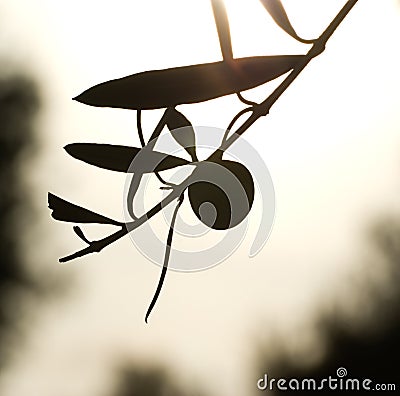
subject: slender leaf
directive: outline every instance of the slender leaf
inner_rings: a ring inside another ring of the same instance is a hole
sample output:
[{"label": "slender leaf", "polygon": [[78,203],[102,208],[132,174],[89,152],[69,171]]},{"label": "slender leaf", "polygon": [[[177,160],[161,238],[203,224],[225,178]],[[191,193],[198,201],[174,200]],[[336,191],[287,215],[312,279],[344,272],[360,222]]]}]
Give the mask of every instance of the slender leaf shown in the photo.
[{"label": "slender leaf", "polygon": [[73,229],[77,236],[85,242],[90,245],[90,241],[87,239],[82,230],[79,226],[74,226]]},{"label": "slender leaf", "polygon": [[174,108],[170,108],[172,109],[168,109],[167,120],[166,122],[167,126],[175,140],[188,152],[194,162],[198,162],[196,151],[196,141],[194,129],[192,125],[188,119],[181,113]]},{"label": "slender leaf", "polygon": [[138,172],[139,173],[148,173],[157,171],[161,171],[188,164],[189,162],[181,158],[154,151],[146,147],[140,149],[135,147],[102,144],[86,143],[76,143],[65,146],[65,150],[73,157],[92,165],[105,169],[128,173]]},{"label": "slender leaf", "polygon": [[229,61],[233,60],[233,55],[231,39],[230,31],[229,22],[225,7],[224,0],[211,0],[213,11],[215,21],[219,39],[222,54],[225,61]]},{"label": "slender leaf", "polygon": [[281,0],[260,0],[264,7],[270,14],[274,20],[284,31],[297,40],[303,43],[311,44],[316,40],[306,40],[298,36],[292,25],[282,4]]},{"label": "slender leaf", "polygon": [[120,223],[116,221],[71,203],[60,198],[51,193],[48,193],[48,204],[50,209],[53,210],[52,215],[53,218],[60,221],[79,223],[94,223],[105,224],[120,225]]},{"label": "slender leaf", "polygon": [[122,78],[105,82],[88,89],[73,99],[86,104],[101,107],[112,107],[128,109],[150,109],[174,107],[179,104],[200,102],[243,91],[256,87],[278,77],[292,69],[303,59],[305,55],[283,55],[279,56],[266,56],[235,59],[231,62],[218,62],[187,66],[168,69],[143,72]]}]

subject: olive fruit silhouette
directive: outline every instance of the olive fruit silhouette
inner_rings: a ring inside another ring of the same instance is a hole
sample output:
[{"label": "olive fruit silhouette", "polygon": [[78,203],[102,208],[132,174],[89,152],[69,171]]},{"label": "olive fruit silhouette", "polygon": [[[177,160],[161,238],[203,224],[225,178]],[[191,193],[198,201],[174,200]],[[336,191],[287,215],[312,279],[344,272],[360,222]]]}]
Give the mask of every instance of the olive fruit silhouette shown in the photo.
[{"label": "olive fruit silhouette", "polygon": [[188,188],[188,194],[191,206],[195,214],[202,223],[215,230],[224,230],[235,227],[245,219],[249,212],[252,206],[254,198],[254,183],[251,174],[243,164],[233,161],[218,159],[214,159],[198,163],[192,175],[193,181]]}]

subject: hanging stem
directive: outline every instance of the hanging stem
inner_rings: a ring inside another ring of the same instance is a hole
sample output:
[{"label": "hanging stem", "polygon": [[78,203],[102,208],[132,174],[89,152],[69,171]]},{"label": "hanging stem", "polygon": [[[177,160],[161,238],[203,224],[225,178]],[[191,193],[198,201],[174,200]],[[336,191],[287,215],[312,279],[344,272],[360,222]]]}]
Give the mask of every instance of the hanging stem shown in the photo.
[{"label": "hanging stem", "polygon": [[[134,221],[138,219],[134,212],[134,199],[138,190],[141,181],[143,176],[142,174],[135,173],[132,178],[128,191],[127,200],[127,208],[129,214]],[[155,144],[166,123],[166,116],[168,109],[164,112],[163,116],[157,125],[149,141],[149,145],[151,144],[153,149]],[[142,147],[144,147],[146,144],[143,133],[141,118],[141,111],[139,108],[137,111],[137,127],[139,139]],[[161,183],[170,187],[176,186],[175,184],[165,181],[158,172],[153,172]]]},{"label": "hanging stem", "polygon": [[242,96],[241,92],[237,92],[236,94],[239,100],[243,103],[250,106],[254,106],[258,104],[257,103],[253,101],[247,99]]},{"label": "hanging stem", "polygon": [[178,203],[174,211],[168,235],[166,248],[165,253],[163,266],[158,285],[152,300],[147,311],[145,318],[145,321],[147,324],[148,318],[154,307],[160,294],[165,278],[167,271],[171,250],[173,236],[174,228],[175,223],[178,211],[183,202],[184,197],[183,192],[179,198]]},{"label": "hanging stem", "polygon": [[[167,108],[152,134],[149,140],[148,145],[150,148],[154,148],[155,144],[163,129],[166,125],[169,108]],[[156,176],[161,183],[171,187],[175,186],[173,185],[175,184],[166,181],[160,176],[159,172],[154,172]]]},{"label": "hanging stem", "polygon": [[251,111],[254,109],[251,107],[249,107],[242,110],[237,114],[235,116],[230,123],[226,129],[223,137],[222,142],[224,142],[227,140],[229,133],[234,125],[242,115],[246,114],[246,113]]},{"label": "hanging stem", "polygon": [[140,142],[142,147],[146,146],[145,145],[145,142],[143,134],[142,124],[141,121],[141,109],[138,109],[137,112],[137,128]]}]

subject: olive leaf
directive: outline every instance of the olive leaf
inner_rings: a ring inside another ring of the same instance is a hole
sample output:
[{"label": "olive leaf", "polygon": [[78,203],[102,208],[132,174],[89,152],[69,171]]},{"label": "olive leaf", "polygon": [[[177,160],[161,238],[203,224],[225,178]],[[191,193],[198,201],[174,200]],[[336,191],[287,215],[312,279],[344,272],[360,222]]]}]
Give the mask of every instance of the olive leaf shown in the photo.
[{"label": "olive leaf", "polygon": [[65,150],[73,157],[87,163],[101,168],[120,172],[131,173],[148,173],[157,171],[161,171],[188,164],[190,162],[181,158],[165,154],[157,151],[153,151],[146,147],[142,148],[104,144],[84,143],[76,143],[65,146]]},{"label": "olive leaf", "polygon": [[53,218],[60,221],[79,223],[94,223],[105,224],[120,225],[120,223],[116,221],[71,203],[60,198],[51,193],[48,193],[48,207],[53,210],[52,215]]},{"label": "olive leaf", "polygon": [[82,230],[79,226],[75,226],[74,225],[73,230],[79,238],[85,242],[90,245],[90,241],[87,239]]},{"label": "olive leaf", "polygon": [[166,124],[171,133],[174,138],[189,154],[194,162],[198,162],[196,151],[196,139],[194,129],[192,125],[188,119],[180,112],[174,108],[168,109],[166,117]]},{"label": "olive leaf", "polygon": [[161,70],[148,71],[105,82],[90,88],[73,99],[85,104],[100,107],[111,107],[129,109],[150,109],[174,107],[179,104],[196,103],[247,90],[258,86],[278,77],[292,69],[303,59],[305,55],[282,55],[278,56],[265,56],[234,59],[230,62],[225,61],[187,66]]},{"label": "olive leaf", "polygon": [[309,44],[314,42],[316,40],[307,40],[302,38],[298,36],[292,25],[282,4],[281,0],[260,0],[265,9],[266,9],[274,20],[284,31],[297,40],[303,43]]},{"label": "olive leaf", "polygon": [[217,30],[222,54],[225,61],[229,61],[233,59],[233,55],[231,39],[229,23],[228,17],[226,11],[225,5],[223,0],[211,0],[213,12]]}]

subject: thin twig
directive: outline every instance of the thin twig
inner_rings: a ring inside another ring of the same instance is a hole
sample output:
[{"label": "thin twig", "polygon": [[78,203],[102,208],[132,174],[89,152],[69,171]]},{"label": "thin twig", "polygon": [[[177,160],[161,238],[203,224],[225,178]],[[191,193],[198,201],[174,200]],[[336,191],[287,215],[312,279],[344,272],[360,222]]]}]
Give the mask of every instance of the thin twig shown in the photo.
[{"label": "thin twig", "polygon": [[72,254],[62,258],[59,261],[64,263],[91,253],[97,253],[109,245],[113,243],[137,228],[146,222],[183,193],[188,185],[190,184],[189,180],[191,176],[188,176],[181,184],[177,185],[172,189],[171,193],[160,202],[136,220],[125,224],[116,232],[102,239],[90,242],[89,246]]},{"label": "thin twig", "polygon": [[137,112],[137,128],[140,142],[142,147],[146,146],[145,145],[145,142],[143,134],[142,124],[141,121],[141,109],[138,109]]},{"label": "thin twig", "polygon": [[167,271],[171,250],[174,228],[175,223],[178,211],[183,202],[184,194],[182,193],[179,198],[179,200],[172,217],[168,235],[166,248],[164,257],[164,261],[162,270],[159,281],[155,293],[147,311],[145,318],[145,321],[147,324],[148,318],[154,307],[160,294],[165,278]]},{"label": "thin twig", "polygon": [[234,125],[238,120],[241,116],[248,112],[253,111],[253,107],[249,107],[242,110],[238,113],[237,113],[228,126],[225,131],[224,135],[222,139],[222,142],[224,142],[227,140],[229,133]]},{"label": "thin twig", "polygon": [[167,120],[169,109],[168,107],[164,112],[163,115],[158,123],[151,136],[148,143],[148,146],[154,148],[154,146],[163,129],[167,124]]},{"label": "thin twig", "polygon": [[245,104],[250,106],[254,106],[258,104],[257,103],[253,101],[247,99],[243,97],[244,96],[240,93],[242,92],[237,92],[236,94],[240,101]]},{"label": "thin twig", "polygon": [[158,173],[160,172],[155,171],[154,173],[159,181],[163,184],[167,186],[172,187],[176,185],[174,183],[168,182],[162,178],[162,176]]},{"label": "thin twig", "polygon": [[[133,202],[141,182],[143,175],[139,173],[135,173],[132,178],[128,191],[127,200],[127,208],[129,214],[134,221],[138,219],[134,212]],[[168,109],[164,112],[164,114],[162,118],[156,127],[150,139],[152,145],[151,149],[153,149],[156,141],[165,125],[165,116]],[[147,145],[144,138],[142,125],[141,118],[141,111],[139,108],[137,111],[137,128],[139,138],[142,148]],[[156,170],[155,174],[158,179],[161,183],[170,187],[176,186],[175,184],[165,181]],[[154,140],[154,142],[151,141]]]},{"label": "thin twig", "polygon": [[129,214],[133,220],[137,220],[138,218],[134,212],[134,199],[138,190],[143,174],[139,173],[134,173],[132,176],[129,187],[127,197],[127,209]]},{"label": "thin twig", "polygon": [[[146,145],[152,149],[153,149],[164,127],[166,126],[167,122],[168,113],[170,110],[170,108],[167,108],[164,112],[162,117],[158,123],[150,138],[148,144]],[[166,181],[160,176],[159,172],[154,172],[156,176],[161,183],[166,185],[169,186],[175,186],[174,184]]]}]

